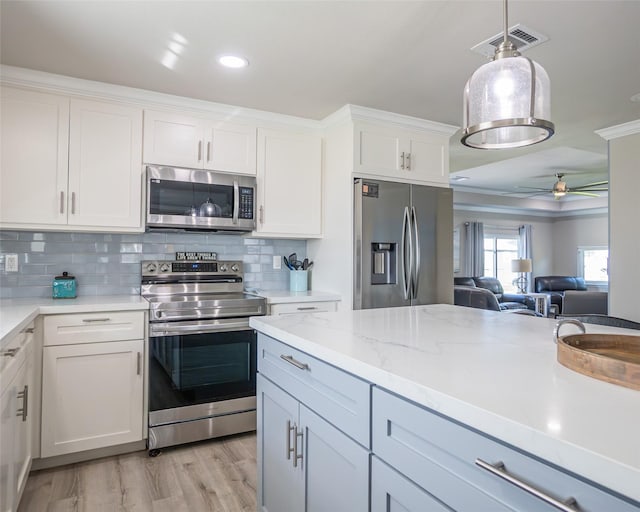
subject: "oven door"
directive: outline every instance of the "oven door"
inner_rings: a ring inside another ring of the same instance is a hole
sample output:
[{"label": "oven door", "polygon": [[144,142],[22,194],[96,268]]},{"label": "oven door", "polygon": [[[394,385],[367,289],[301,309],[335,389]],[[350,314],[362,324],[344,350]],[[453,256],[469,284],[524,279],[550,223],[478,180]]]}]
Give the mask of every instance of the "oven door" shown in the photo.
[{"label": "oven door", "polygon": [[209,171],[152,166],[147,166],[147,209],[146,222],[148,227],[153,228],[236,231],[250,231],[255,229],[255,195],[256,181],[255,177],[227,174]]},{"label": "oven door", "polygon": [[149,427],[182,422],[255,410],[256,370],[256,332],[248,326],[248,319],[239,319],[234,327],[228,326],[231,330],[222,330],[218,327],[208,333],[205,326],[196,329],[190,321],[184,334],[180,332],[180,322],[176,322],[170,334],[154,335],[152,326],[149,344]]}]

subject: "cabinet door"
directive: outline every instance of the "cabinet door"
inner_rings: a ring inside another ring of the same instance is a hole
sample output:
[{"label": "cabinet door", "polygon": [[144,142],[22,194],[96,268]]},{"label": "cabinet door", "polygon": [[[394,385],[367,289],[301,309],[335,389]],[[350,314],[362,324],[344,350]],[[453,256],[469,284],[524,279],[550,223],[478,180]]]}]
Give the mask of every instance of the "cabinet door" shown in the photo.
[{"label": "cabinet door", "polygon": [[15,383],[16,403],[14,414],[15,427],[14,442],[14,469],[16,496],[16,507],[25,485],[31,467],[32,453],[33,402],[28,395],[34,391],[33,380],[33,336],[29,334],[21,350],[25,351],[25,360],[16,377]]},{"label": "cabinet door", "polygon": [[306,498],[306,507],[302,509],[308,512],[339,511],[368,511],[369,495],[369,452],[307,408],[301,404],[300,409],[300,422],[302,426],[303,436],[301,440],[301,464],[305,466]]},{"label": "cabinet door", "polygon": [[358,123],[355,128],[354,169],[356,173],[364,173],[392,177],[399,177],[404,170],[408,149],[404,147],[401,130],[391,127],[362,123]]},{"label": "cabinet door", "polygon": [[66,204],[67,190],[68,158],[69,99],[59,96],[3,87],[1,93],[0,139],[2,143],[0,174],[0,222],[3,226],[8,225],[26,226],[30,224],[47,225],[58,225],[67,223],[67,208]]},{"label": "cabinet door", "polygon": [[318,237],[321,233],[321,140],[320,136],[282,131],[258,129],[258,165],[257,174],[258,200],[258,234],[263,235],[304,237]]},{"label": "cabinet door", "polygon": [[257,441],[258,455],[258,496],[259,510],[266,512],[287,512],[304,510],[303,465],[297,460],[294,468],[294,443],[298,442],[295,434],[298,430],[298,402],[263,376],[258,373],[257,382],[258,437]]},{"label": "cabinet door", "polygon": [[16,412],[16,399],[15,387],[13,381],[7,384],[3,383],[0,399],[0,512],[9,512],[13,510],[13,504],[15,497],[15,477],[13,468],[14,460],[14,442],[16,422],[14,420]]},{"label": "cabinet door", "polygon": [[141,227],[142,141],[142,109],[116,104],[82,100],[71,100],[69,171],[69,224],[83,226],[135,228]]},{"label": "cabinet door", "polygon": [[144,163],[193,168],[203,168],[205,147],[203,139],[205,123],[202,119],[172,113],[144,110],[144,144],[143,159]]},{"label": "cabinet door", "polygon": [[408,156],[405,157],[405,170],[407,177],[413,180],[425,181],[427,182],[448,184],[448,141],[441,141],[439,137],[427,134],[416,132],[407,132],[408,147]]},{"label": "cabinet door", "polygon": [[374,455],[372,459],[371,492],[371,512],[422,512],[426,511],[439,512],[452,512],[453,509],[448,507],[421,488],[388,466]]},{"label": "cabinet door", "polygon": [[205,135],[204,168],[214,170],[252,175],[256,175],[256,147],[257,141],[256,128],[252,126],[240,125],[220,122],[206,128]]},{"label": "cabinet door", "polygon": [[47,457],[141,440],[143,425],[143,367],[142,358],[144,347],[143,340],[126,341],[43,347],[42,437],[41,456]]}]

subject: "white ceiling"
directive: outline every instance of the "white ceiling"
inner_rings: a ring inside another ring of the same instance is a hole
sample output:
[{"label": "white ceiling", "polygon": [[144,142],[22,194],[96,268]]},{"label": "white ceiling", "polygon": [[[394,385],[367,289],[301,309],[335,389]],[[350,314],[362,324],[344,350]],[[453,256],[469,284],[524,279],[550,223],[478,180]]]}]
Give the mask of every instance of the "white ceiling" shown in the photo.
[{"label": "white ceiling", "polygon": [[[497,0],[449,1],[290,1],[286,2],[59,1],[0,1],[0,60],[4,64],[315,119],[323,119],[347,102],[460,126],[462,115],[462,90],[467,79],[485,60],[469,48],[502,30],[502,2]],[[456,133],[451,143],[451,172],[464,170],[476,178],[465,184],[503,192],[520,186],[552,186],[553,178],[536,178],[563,171],[567,174],[599,170],[586,181],[606,180],[606,142],[593,131],[640,118],[640,104],[629,99],[640,92],[640,40],[637,29],[640,13],[640,1],[511,0],[509,4],[510,26],[520,23],[549,37],[549,41],[529,50],[526,55],[545,67],[552,82],[552,118],[557,130],[552,140],[527,148],[498,151],[473,150],[462,146]],[[247,56],[251,65],[243,71],[223,69],[216,64],[215,57],[228,52]],[[186,40],[172,70],[161,64],[172,41]],[[507,159],[516,159],[499,165],[487,165]],[[576,184],[568,177],[569,186]]]}]

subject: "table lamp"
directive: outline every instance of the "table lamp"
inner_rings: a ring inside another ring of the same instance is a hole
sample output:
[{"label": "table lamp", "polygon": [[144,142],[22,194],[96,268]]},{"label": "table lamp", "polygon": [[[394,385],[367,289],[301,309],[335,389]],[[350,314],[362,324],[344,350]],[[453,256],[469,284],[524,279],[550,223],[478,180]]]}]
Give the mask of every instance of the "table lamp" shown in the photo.
[{"label": "table lamp", "polygon": [[519,293],[527,293],[527,286],[528,282],[526,274],[532,271],[532,260],[528,258],[520,258],[512,260],[511,264],[511,268],[512,272],[519,273],[519,277],[513,280],[513,284],[518,288]]}]

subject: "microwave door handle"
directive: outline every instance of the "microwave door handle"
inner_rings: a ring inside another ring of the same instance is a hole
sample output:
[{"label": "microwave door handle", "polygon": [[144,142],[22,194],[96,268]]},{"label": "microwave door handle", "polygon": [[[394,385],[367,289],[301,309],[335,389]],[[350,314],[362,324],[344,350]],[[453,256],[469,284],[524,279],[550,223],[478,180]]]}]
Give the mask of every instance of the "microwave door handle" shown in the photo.
[{"label": "microwave door handle", "polygon": [[237,180],[234,180],[233,185],[234,190],[233,195],[234,193],[233,200],[233,216],[232,220],[233,224],[238,224],[239,214],[239,185]]}]

